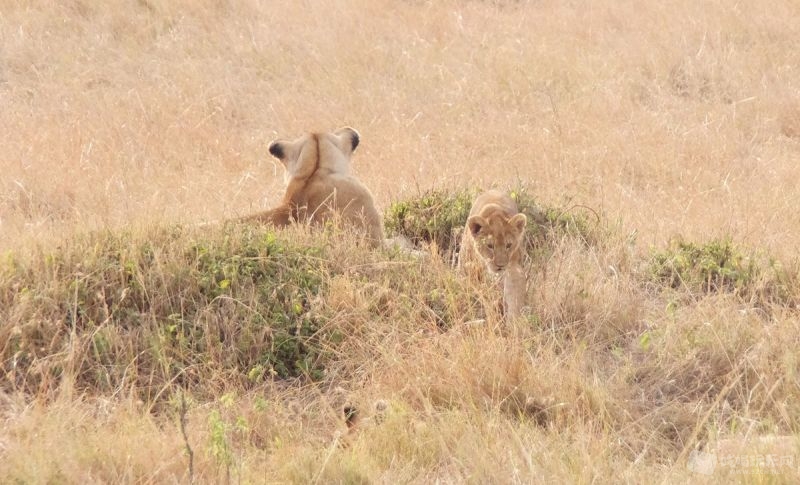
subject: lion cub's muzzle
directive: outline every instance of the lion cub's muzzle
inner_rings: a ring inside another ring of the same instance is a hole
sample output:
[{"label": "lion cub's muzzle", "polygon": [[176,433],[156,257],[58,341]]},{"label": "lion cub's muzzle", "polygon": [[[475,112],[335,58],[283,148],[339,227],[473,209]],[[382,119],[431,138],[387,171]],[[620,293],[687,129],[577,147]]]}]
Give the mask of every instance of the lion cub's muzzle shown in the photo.
[{"label": "lion cub's muzzle", "polygon": [[501,275],[505,270],[507,267],[507,265],[499,265],[492,262],[487,262],[487,267],[490,273],[491,273],[497,276]]}]

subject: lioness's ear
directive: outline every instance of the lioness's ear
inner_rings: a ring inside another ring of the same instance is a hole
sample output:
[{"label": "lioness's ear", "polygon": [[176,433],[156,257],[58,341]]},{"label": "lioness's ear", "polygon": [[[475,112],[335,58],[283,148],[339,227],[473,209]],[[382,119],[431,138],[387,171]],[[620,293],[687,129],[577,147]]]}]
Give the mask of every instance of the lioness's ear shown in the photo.
[{"label": "lioness's ear", "polygon": [[521,232],[523,231],[526,225],[527,219],[526,215],[522,213],[518,213],[509,220],[509,224]]},{"label": "lioness's ear", "polygon": [[360,142],[360,136],[358,132],[354,129],[350,127],[344,127],[335,131],[334,134],[339,137],[342,141],[344,146],[341,148],[347,149],[351,152],[355,151]]},{"label": "lioness's ear", "polygon": [[269,146],[269,152],[275,157],[282,161],[285,156],[285,151],[283,145],[281,141],[273,141]]},{"label": "lioness's ear", "polygon": [[482,217],[478,215],[475,215],[468,218],[467,227],[471,234],[475,237],[482,229],[482,228],[488,225],[487,221]]}]

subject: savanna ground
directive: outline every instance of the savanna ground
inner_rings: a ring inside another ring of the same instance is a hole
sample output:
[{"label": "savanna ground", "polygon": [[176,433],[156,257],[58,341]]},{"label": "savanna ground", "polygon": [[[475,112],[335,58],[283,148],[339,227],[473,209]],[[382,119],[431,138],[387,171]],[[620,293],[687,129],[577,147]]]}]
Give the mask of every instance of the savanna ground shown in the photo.
[{"label": "savanna ground", "polygon": [[[244,2],[202,1],[49,2],[0,0],[0,439],[0,483],[341,482],[351,483],[730,482],[796,483],[800,478],[800,362],[800,280],[796,253],[800,237],[800,3],[784,0],[758,5],[729,1],[371,1]],[[282,171],[265,151],[270,139],[351,125],[362,133],[353,171],[373,190],[390,230],[417,239],[429,257],[420,260],[393,250],[370,251],[343,231],[273,230],[234,224],[198,225],[266,209],[281,197]],[[451,240],[476,189],[490,187],[513,190],[530,217],[529,316],[505,326],[493,309],[491,287],[467,287],[450,266]],[[353,432],[344,423],[343,408],[358,410]],[[716,456],[716,465],[696,460],[698,451]]]}]

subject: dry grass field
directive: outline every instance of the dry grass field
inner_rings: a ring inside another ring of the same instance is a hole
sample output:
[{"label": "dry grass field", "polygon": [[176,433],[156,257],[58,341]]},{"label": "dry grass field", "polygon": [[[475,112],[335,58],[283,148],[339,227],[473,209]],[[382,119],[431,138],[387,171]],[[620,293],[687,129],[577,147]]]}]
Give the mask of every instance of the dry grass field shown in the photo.
[{"label": "dry grass field", "polygon": [[[716,483],[797,483],[800,479],[800,135],[800,3],[792,0],[769,2],[485,0],[123,1],[116,2],[0,0],[0,482],[5,483]],[[216,222],[268,208],[281,199],[283,167],[266,152],[270,140],[346,125],[362,133],[352,169],[371,190],[394,231],[401,209],[430,205],[424,224],[449,235],[462,214],[457,195],[492,186],[514,191],[530,210],[550,214],[532,238],[528,296],[531,315],[507,325],[491,310],[492,288],[469,288],[449,264],[448,247],[425,246],[422,260],[391,250],[369,251],[345,231],[282,230]],[[358,410],[352,430],[345,424],[344,408]]]}]

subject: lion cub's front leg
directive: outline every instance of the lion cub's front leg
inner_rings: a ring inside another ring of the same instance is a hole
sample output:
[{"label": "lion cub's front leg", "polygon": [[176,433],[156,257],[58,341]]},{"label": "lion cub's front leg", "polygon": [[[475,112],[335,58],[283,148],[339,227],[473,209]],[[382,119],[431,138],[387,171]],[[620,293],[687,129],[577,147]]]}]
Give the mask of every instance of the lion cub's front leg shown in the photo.
[{"label": "lion cub's front leg", "polygon": [[475,240],[469,232],[465,229],[461,242],[457,260],[457,267],[472,283],[484,281],[485,264],[480,258],[475,247]]},{"label": "lion cub's front leg", "polygon": [[527,278],[522,268],[517,264],[512,264],[506,271],[503,277],[503,294],[505,315],[508,320],[512,320],[522,315],[522,311],[525,305],[526,287]]}]

